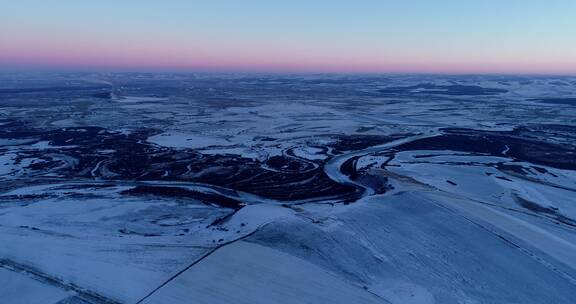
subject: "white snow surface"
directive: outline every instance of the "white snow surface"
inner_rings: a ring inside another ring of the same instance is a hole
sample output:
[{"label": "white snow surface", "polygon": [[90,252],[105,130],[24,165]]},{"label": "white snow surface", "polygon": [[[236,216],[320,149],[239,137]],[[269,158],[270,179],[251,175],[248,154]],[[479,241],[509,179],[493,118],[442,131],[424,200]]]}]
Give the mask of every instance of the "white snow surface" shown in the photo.
[{"label": "white snow surface", "polygon": [[71,295],[69,293],[57,287],[42,283],[26,275],[2,268],[0,268],[0,300],[2,304],[56,304],[60,301],[65,299]]},{"label": "white snow surface", "polygon": [[300,303],[304,304],[329,303],[339,304],[360,303],[383,303],[381,299],[359,286],[355,286],[333,274],[311,263],[281,251],[255,244],[240,241],[220,249],[201,261],[155,293],[142,303],[153,304],[172,303],[176,304],[187,303],[210,304],[216,303],[263,304],[272,303],[283,304]]}]

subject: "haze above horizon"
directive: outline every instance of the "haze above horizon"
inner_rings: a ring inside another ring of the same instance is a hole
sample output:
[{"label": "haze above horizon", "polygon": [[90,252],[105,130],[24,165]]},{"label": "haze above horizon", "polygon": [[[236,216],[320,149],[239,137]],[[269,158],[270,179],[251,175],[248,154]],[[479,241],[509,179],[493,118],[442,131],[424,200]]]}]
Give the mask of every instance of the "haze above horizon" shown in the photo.
[{"label": "haze above horizon", "polygon": [[217,0],[211,1],[139,1],[135,0],[113,1],[20,0],[1,2],[0,11],[0,70],[56,70],[151,71],[318,72],[370,73],[375,72],[412,73],[497,73],[576,74],[576,40],[572,38],[576,25],[576,0],[460,1],[456,0],[360,1],[274,1],[256,0],[234,1]]}]

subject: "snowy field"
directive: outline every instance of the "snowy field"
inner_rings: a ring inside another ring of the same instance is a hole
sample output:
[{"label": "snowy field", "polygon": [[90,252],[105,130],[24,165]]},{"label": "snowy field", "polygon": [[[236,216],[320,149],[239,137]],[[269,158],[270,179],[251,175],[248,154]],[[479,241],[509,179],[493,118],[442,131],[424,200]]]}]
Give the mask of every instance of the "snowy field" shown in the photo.
[{"label": "snowy field", "polygon": [[569,103],[576,95],[576,78],[511,76],[239,75],[61,74],[53,75],[1,75],[0,79],[19,79],[0,91],[0,304],[223,303],[391,303],[396,304],[573,303],[576,298],[576,104]]}]

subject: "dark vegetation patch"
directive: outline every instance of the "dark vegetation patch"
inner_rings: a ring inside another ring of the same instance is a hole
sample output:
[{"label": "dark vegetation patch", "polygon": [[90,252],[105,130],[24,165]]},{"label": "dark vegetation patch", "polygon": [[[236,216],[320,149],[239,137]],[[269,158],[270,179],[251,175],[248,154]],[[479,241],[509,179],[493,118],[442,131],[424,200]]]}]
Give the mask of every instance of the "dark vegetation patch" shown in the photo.
[{"label": "dark vegetation patch", "polygon": [[[28,167],[31,175],[36,176],[50,173],[69,178],[99,178],[103,180],[112,180],[171,181],[205,183],[229,189],[251,193],[263,197],[281,200],[298,200],[328,197],[355,197],[359,195],[359,190],[355,186],[338,184],[330,179],[324,172],[322,167],[297,158],[280,156],[269,159],[265,164],[255,160],[234,155],[204,155],[190,149],[175,149],[159,146],[146,142],[147,138],[161,131],[152,129],[141,129],[129,134],[114,132],[98,127],[64,128],[49,130],[41,130],[29,128],[21,122],[13,121],[0,126],[0,138],[23,139],[33,139],[37,141],[48,141],[53,147],[47,150],[31,150],[21,151],[18,155],[17,161],[21,162],[26,159],[43,160]],[[371,143],[379,143],[383,140],[371,137],[370,140],[350,141],[363,147]],[[99,150],[114,150],[114,153],[100,153]]]},{"label": "dark vegetation patch", "polygon": [[[436,137],[422,139],[399,146],[397,149],[402,151],[419,150],[436,150],[457,151],[486,154],[496,156],[508,156],[521,161],[563,169],[576,170],[576,146],[572,144],[561,144],[547,140],[551,134],[562,136],[563,132],[557,132],[557,127],[545,131],[545,128],[534,129],[530,127],[518,127],[512,131],[481,131],[469,129],[447,128],[443,130],[444,134]],[[571,138],[572,134],[566,134]]]},{"label": "dark vegetation patch", "polygon": [[401,94],[418,95],[441,95],[464,96],[489,96],[496,95],[508,92],[508,90],[497,88],[489,88],[473,85],[437,85],[429,83],[418,84],[418,85],[398,87],[390,87],[379,90],[379,92],[388,95],[397,95]]},{"label": "dark vegetation patch", "polygon": [[552,214],[556,214],[558,209],[554,208],[550,208],[542,206],[538,204],[525,199],[517,195],[514,196],[514,197],[516,201],[517,202],[523,207],[537,213]]},{"label": "dark vegetation patch", "polygon": [[523,198],[517,195],[514,195],[514,198],[517,203],[524,208],[532,211],[536,213],[543,214],[555,219],[559,222],[575,227],[576,227],[576,222],[575,220],[564,215],[560,213],[558,209],[554,207],[545,207],[536,203]]},{"label": "dark vegetation patch", "polygon": [[347,160],[341,165],[340,170],[341,172],[352,179],[356,179],[358,175],[356,165],[359,158],[360,157],[354,157]]},{"label": "dark vegetation patch", "polygon": [[576,106],[576,97],[571,97],[567,98],[547,98],[527,99],[530,101],[535,101],[540,103],[549,104],[569,105]]},{"label": "dark vegetation patch", "polygon": [[99,98],[97,99],[102,99],[111,100],[113,95],[112,96],[112,92],[102,92],[98,93],[92,94],[92,97]]},{"label": "dark vegetation patch", "polygon": [[41,87],[19,88],[0,88],[0,94],[10,94],[31,93],[55,93],[73,91],[82,91],[99,90],[108,88],[109,87],[97,86],[55,86],[51,87]]},{"label": "dark vegetation patch", "polygon": [[116,185],[112,184],[80,184],[78,185],[69,185],[61,186],[54,189],[61,190],[65,190],[84,189],[103,189],[116,187]]},{"label": "dark vegetation patch", "polygon": [[374,194],[382,194],[394,188],[389,182],[389,178],[381,174],[368,172],[363,172],[355,179],[364,185],[374,190]]},{"label": "dark vegetation patch", "polygon": [[360,150],[365,149],[370,147],[384,144],[400,138],[408,136],[404,134],[399,134],[395,135],[386,136],[376,135],[346,135],[336,136],[337,141],[330,145],[336,152],[340,152]]},{"label": "dark vegetation patch", "polygon": [[283,172],[302,172],[312,170],[316,167],[309,162],[304,161],[300,159],[290,157],[282,156],[272,156],[265,161],[266,165],[270,168]]},{"label": "dark vegetation patch", "polygon": [[496,176],[496,178],[507,181],[511,182],[513,181],[508,178],[504,176]]},{"label": "dark vegetation patch", "polygon": [[175,198],[189,198],[197,200],[209,205],[216,205],[227,208],[238,210],[244,206],[242,202],[221,195],[190,190],[185,188],[168,186],[137,186],[131,189],[123,191],[122,194],[139,196],[140,195],[150,195]]}]

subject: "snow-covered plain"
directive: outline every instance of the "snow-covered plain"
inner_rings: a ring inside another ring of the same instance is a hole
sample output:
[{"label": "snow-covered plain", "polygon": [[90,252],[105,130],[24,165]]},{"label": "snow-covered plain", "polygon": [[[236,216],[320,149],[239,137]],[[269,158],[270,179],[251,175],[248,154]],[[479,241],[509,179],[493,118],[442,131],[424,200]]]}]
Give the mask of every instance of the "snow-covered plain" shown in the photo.
[{"label": "snow-covered plain", "polygon": [[[576,288],[576,106],[565,102],[575,95],[576,77],[484,76],[176,75],[100,74],[78,76],[64,74],[35,78],[22,77],[9,94],[0,90],[0,274],[0,303],[58,304],[143,303],[377,303],[419,304],[534,303],[574,303]],[[66,86],[87,85],[83,90],[65,90]],[[40,84],[46,91],[26,91]]]}]

